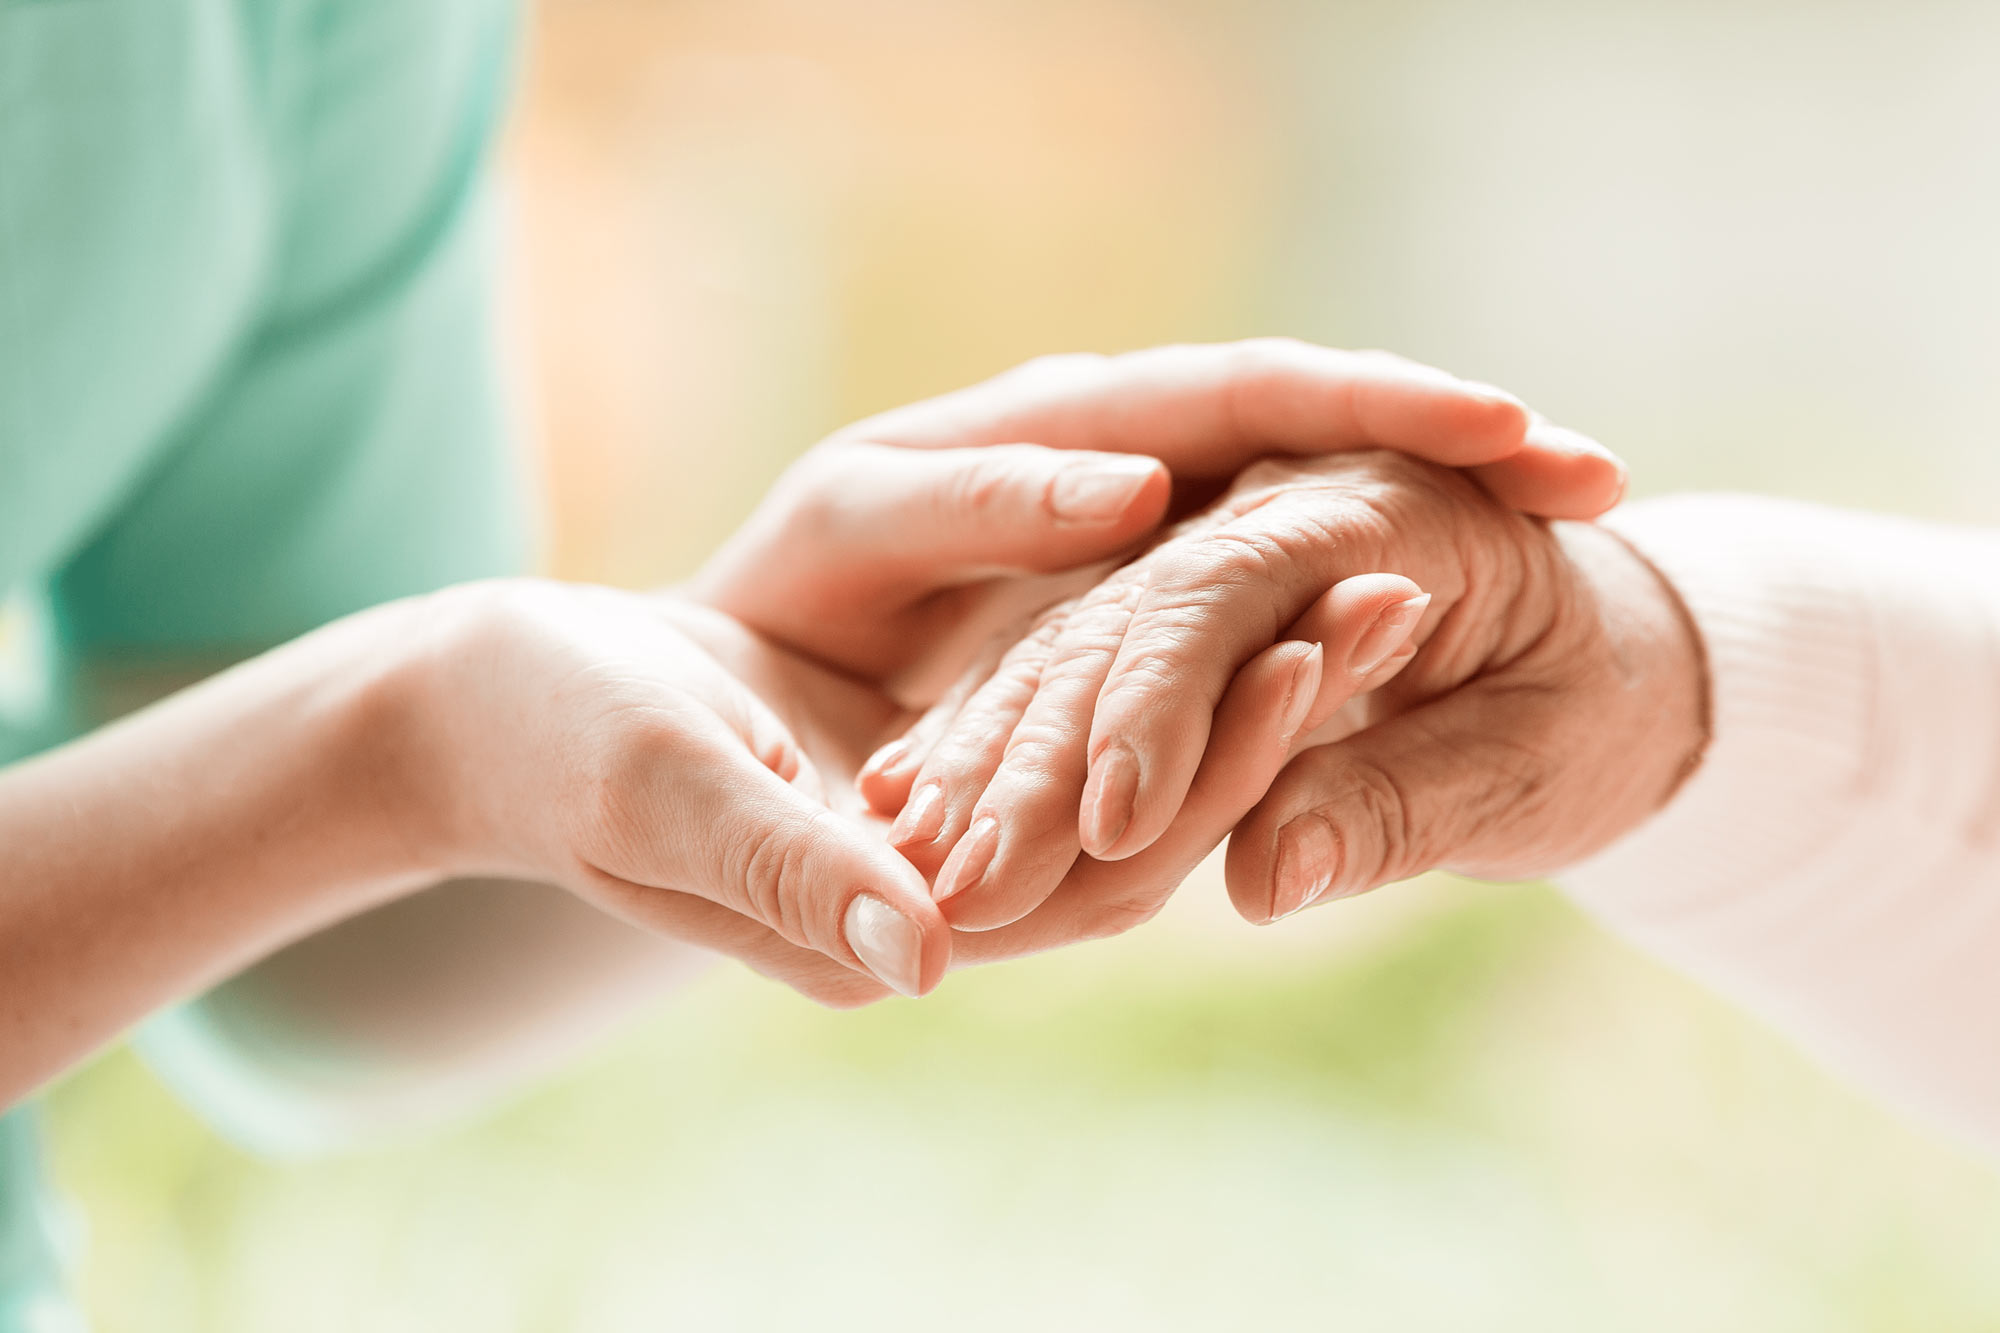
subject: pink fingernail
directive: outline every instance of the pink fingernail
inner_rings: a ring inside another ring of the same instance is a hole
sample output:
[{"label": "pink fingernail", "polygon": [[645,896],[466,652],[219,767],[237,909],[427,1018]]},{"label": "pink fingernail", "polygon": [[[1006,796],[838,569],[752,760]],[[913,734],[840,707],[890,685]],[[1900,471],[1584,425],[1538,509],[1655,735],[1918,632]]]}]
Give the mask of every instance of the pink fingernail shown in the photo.
[{"label": "pink fingernail", "polygon": [[1309,653],[1295,669],[1292,683],[1280,722],[1281,738],[1288,745],[1297,734],[1309,716],[1317,697],[1324,673],[1324,646],[1315,642]]},{"label": "pink fingernail", "polygon": [[862,767],[857,779],[865,779],[899,765],[908,756],[911,746],[908,738],[904,737],[891,742],[877,750]]},{"label": "pink fingernail", "polygon": [[1151,459],[1133,458],[1098,460],[1070,466],[1056,476],[1048,492],[1048,507],[1059,522],[1069,524],[1101,524],[1110,522],[1123,515],[1143,488],[1158,470],[1158,464]]},{"label": "pink fingernail", "polygon": [[890,831],[890,845],[900,848],[935,839],[942,828],[946,813],[941,786],[935,782],[926,782],[912,797],[899,814]]},{"label": "pink fingernail", "polygon": [[1091,768],[1084,798],[1079,833],[1083,849],[1093,857],[1101,857],[1110,851],[1129,826],[1134,814],[1141,770],[1135,756],[1123,743],[1113,742],[1099,756]]},{"label": "pink fingernail", "polygon": [[915,922],[873,894],[863,894],[853,898],[843,920],[843,933],[848,944],[862,964],[878,979],[902,995],[914,997],[920,993],[922,966],[922,931]]},{"label": "pink fingernail", "polygon": [[999,825],[996,818],[987,814],[976,819],[955,848],[940,872],[932,892],[933,900],[941,902],[978,885],[988,869],[997,851]]},{"label": "pink fingernail", "polygon": [[1407,643],[1433,599],[1427,592],[1397,603],[1384,610],[1356,644],[1350,655],[1348,670],[1353,679],[1363,679],[1374,672]]},{"label": "pink fingernail", "polygon": [[1296,913],[1325,895],[1331,887],[1337,866],[1338,848],[1331,826],[1318,814],[1306,814],[1294,818],[1280,829],[1277,838],[1271,920],[1275,921]]}]

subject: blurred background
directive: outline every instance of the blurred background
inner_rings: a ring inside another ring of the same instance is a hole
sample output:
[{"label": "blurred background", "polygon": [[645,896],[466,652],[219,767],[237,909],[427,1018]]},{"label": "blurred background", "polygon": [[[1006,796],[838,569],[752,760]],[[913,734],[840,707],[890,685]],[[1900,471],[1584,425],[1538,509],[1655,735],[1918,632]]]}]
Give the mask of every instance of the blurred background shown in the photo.
[{"label": "blurred background", "polygon": [[[512,281],[550,500],[547,564],[562,575],[642,586],[686,575],[792,456],[846,419],[988,375],[1032,354],[1272,332],[1399,351],[1504,385],[1626,454],[1640,490],[1751,488],[1972,521],[2000,521],[2000,79],[2000,6],[1942,1],[1706,3],[1246,0],[549,0],[540,7],[506,162],[518,232]],[[279,1165],[243,1157],[178,1108],[128,1055],[102,1060],[52,1098],[58,1172],[94,1229],[84,1293],[102,1330],[1151,1329],[1980,1330],[2000,1325],[2000,1172],[1864,1103],[1747,1021],[1602,934],[1547,889],[1426,881],[1260,932],[1236,921],[1209,866],[1158,922],[1117,942],[951,979],[933,1000],[833,1015],[725,966],[611,1049],[488,1117],[342,1158]]]}]

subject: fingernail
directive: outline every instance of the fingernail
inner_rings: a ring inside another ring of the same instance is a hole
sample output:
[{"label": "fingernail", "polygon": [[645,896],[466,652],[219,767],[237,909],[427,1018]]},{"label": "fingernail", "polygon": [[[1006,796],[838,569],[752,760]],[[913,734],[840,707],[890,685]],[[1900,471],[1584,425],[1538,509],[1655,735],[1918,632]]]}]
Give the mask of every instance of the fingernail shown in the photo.
[{"label": "fingernail", "polygon": [[1134,457],[1129,459],[1112,459],[1071,466],[1055,476],[1048,495],[1049,508],[1059,522],[1071,524],[1102,524],[1120,517],[1159,468],[1153,460]]},{"label": "fingernail", "polygon": [[1112,848],[1127,829],[1133,816],[1140,774],[1136,758],[1124,744],[1114,742],[1103,751],[1091,768],[1084,798],[1080,831],[1083,848],[1091,856],[1101,856]]},{"label": "fingernail", "polygon": [[1324,646],[1315,642],[1306,658],[1296,667],[1280,724],[1281,738],[1288,745],[1304,724],[1316,700],[1324,672]]},{"label": "fingernail", "polygon": [[935,839],[944,823],[945,811],[941,786],[934,781],[924,784],[911,798],[892,825],[890,836],[891,845],[900,848]]},{"label": "fingernail", "polygon": [[893,741],[877,750],[862,767],[857,777],[862,780],[885,771],[901,763],[910,752],[910,741],[905,737]]},{"label": "fingernail", "polygon": [[1320,898],[1331,888],[1338,851],[1331,827],[1325,819],[1315,814],[1297,816],[1280,829],[1277,839],[1272,911],[1273,921],[1292,915]]},{"label": "fingernail", "polygon": [[1351,653],[1348,669],[1351,677],[1361,679],[1371,674],[1407,643],[1411,635],[1422,619],[1432,599],[1427,592],[1407,599],[1384,610],[1356,644]]},{"label": "fingernail", "polygon": [[844,934],[849,947],[874,976],[900,994],[913,997],[920,993],[922,932],[915,922],[876,896],[863,893],[853,899],[844,917]]},{"label": "fingernail", "polygon": [[999,827],[997,819],[989,815],[977,818],[960,841],[941,870],[932,892],[933,900],[941,902],[977,885],[987,871],[997,850]]}]

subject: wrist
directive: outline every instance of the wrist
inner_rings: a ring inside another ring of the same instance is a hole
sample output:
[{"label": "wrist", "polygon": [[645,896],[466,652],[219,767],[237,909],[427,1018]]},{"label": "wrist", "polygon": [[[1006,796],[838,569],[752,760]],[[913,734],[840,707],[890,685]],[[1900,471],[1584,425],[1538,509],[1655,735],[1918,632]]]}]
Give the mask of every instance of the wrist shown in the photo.
[{"label": "wrist", "polygon": [[1646,720],[1645,743],[1633,746],[1633,758],[1648,768],[1647,779],[1638,789],[1649,803],[1637,814],[1640,821],[1664,807],[1700,766],[1713,734],[1713,688],[1705,641],[1685,600],[1664,572],[1621,535],[1595,523],[1563,522],[1552,525],[1559,542],[1588,592],[1588,603],[1607,640],[1624,706]]},{"label": "wrist", "polygon": [[533,718],[506,715],[491,695],[511,663],[501,635],[505,582],[491,581],[455,586],[365,612],[372,644],[357,669],[352,705],[353,728],[342,758],[374,809],[370,821],[391,844],[401,865],[431,881],[482,875],[536,876],[545,870],[535,858],[509,851],[509,832],[493,812],[510,804],[492,799],[490,788],[507,776],[496,751],[496,734],[510,734],[532,724]]},{"label": "wrist", "polygon": [[314,734],[310,742],[319,757],[314,785],[334,827],[351,843],[371,877],[415,885],[436,882],[451,873],[448,831],[436,805],[444,769],[434,730],[431,698],[436,691],[438,622],[436,594],[380,605],[330,625],[286,650],[311,655],[313,681],[302,710]]}]

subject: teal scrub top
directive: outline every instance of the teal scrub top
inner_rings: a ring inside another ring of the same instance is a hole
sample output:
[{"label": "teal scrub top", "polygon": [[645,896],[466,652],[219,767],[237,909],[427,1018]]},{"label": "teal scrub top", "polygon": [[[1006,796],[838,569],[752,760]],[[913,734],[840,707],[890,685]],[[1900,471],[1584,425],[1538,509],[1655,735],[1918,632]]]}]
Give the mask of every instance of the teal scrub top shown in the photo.
[{"label": "teal scrub top", "polygon": [[[529,558],[522,477],[509,440],[495,339],[486,166],[512,71],[517,24],[512,0],[0,0],[0,763],[36,751],[75,732],[64,682],[91,655],[185,658],[250,653],[377,601],[523,567]],[[0,1117],[0,1332],[80,1327],[61,1287],[75,1228],[45,1190],[29,1108]]]}]

